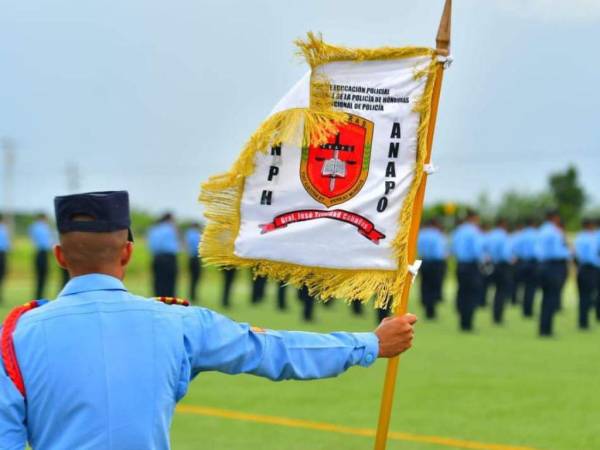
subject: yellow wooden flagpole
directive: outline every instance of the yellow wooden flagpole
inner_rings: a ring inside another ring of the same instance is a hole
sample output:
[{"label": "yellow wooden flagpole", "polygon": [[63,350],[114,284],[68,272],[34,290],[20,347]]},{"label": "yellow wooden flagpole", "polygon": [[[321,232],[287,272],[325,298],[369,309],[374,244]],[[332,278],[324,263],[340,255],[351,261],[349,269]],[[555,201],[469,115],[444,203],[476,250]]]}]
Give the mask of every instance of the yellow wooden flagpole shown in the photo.
[{"label": "yellow wooden flagpole", "polygon": [[[386,371],[375,443],[375,450],[385,450],[387,442],[394,393],[400,357],[398,356],[389,360]],[[413,264],[416,258],[416,245],[421,219],[427,178],[427,174],[424,174],[414,201],[408,248],[408,258],[409,264]],[[437,74],[433,90],[430,123],[427,132],[427,152],[425,160],[426,165],[430,162],[432,146],[442,82],[444,65],[441,61],[436,68]],[[437,53],[444,56],[449,55],[450,41],[452,0],[446,0],[436,39],[436,44]],[[403,288],[401,300],[398,307],[394,312],[395,315],[404,315],[407,311],[411,282],[414,275],[410,275],[409,279]]]}]

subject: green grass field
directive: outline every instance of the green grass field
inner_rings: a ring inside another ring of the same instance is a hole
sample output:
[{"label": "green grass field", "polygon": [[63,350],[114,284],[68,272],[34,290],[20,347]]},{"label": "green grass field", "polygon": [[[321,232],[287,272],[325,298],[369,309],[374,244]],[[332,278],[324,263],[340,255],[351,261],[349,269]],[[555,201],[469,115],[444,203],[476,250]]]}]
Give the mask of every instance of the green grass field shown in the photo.
[{"label": "green grass field", "polygon": [[[543,449],[600,449],[600,326],[595,323],[590,332],[577,331],[575,316],[576,292],[571,281],[564,294],[565,309],[556,320],[557,338],[542,340],[536,336],[537,323],[523,319],[515,308],[509,308],[504,327],[492,327],[490,310],[479,310],[476,319],[477,332],[471,335],[459,334],[453,307],[455,285],[451,276],[446,284],[445,299],[438,321],[429,323],[421,320],[413,349],[402,357],[391,426],[392,431],[475,441],[482,443]],[[182,404],[226,409],[248,413],[317,421],[358,428],[375,428],[386,362],[380,360],[370,369],[355,368],[336,379],[307,382],[286,382],[276,383],[250,376],[228,376],[215,373],[203,374],[196,379]],[[173,448],[177,450],[198,449],[324,450],[372,448],[373,438],[324,431],[301,429],[179,412],[175,414],[172,432]],[[288,290],[289,311],[281,314],[275,310],[275,284],[269,284],[267,299],[261,304],[253,307],[249,301],[250,275],[241,271],[236,281],[232,310],[227,313],[235,319],[266,327],[318,331],[338,330],[363,331],[374,328],[374,312],[368,309],[363,317],[353,317],[349,307],[339,301],[330,308],[317,305],[317,323],[305,324],[300,319],[299,304],[292,289]],[[5,288],[5,302],[0,311],[3,318],[11,306],[30,300],[33,291],[30,267],[31,249],[20,240],[10,258],[10,272]],[[149,295],[148,256],[140,242],[126,282],[132,292]],[[202,305],[218,310],[222,276],[213,269],[204,270],[201,286]],[[423,442],[392,440],[388,449],[441,449],[442,445]],[[50,285],[53,296],[58,288],[58,270],[53,270]],[[422,309],[413,295],[410,309],[419,315]],[[185,278],[181,276],[179,295],[186,296]]]}]

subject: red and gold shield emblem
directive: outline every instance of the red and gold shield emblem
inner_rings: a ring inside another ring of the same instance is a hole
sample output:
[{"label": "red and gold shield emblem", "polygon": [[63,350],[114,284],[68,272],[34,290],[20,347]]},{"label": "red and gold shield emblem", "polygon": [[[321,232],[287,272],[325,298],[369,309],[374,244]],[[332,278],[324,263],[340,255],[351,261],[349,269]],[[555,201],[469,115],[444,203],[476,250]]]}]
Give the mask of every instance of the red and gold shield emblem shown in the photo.
[{"label": "red and gold shield emblem", "polygon": [[313,198],[327,207],[343,203],[356,195],[362,188],[367,178],[369,169],[374,123],[358,116],[349,114],[349,122],[338,127],[338,132],[330,137],[327,143],[317,146],[310,144],[303,145],[300,169],[300,177],[305,189]]}]

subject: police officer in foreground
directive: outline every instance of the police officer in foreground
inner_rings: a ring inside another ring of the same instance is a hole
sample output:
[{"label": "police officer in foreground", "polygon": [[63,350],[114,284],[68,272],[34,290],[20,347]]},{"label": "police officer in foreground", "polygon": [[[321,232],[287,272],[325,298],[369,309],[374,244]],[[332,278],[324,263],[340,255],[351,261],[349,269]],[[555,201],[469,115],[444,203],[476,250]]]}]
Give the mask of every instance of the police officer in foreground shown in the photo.
[{"label": "police officer in foreground", "polygon": [[570,257],[570,251],[567,245],[562,227],[562,223],[558,211],[549,211],[546,216],[546,220],[540,228],[538,236],[538,251],[540,262],[540,281],[543,293],[539,329],[540,336],[548,337],[553,335],[553,320],[555,313],[560,309],[562,291],[567,277],[568,261]]},{"label": "police officer in foreground", "polygon": [[354,365],[369,366],[379,357],[393,357],[411,347],[415,317],[410,314],[384,321],[374,332],[321,334],[302,332],[265,330],[238,323],[205,308],[184,306],[182,301],[163,299],[171,305],[129,294],[122,281],[133,251],[127,192],[119,191],[73,195],[54,198],[60,244],[53,249],[57,262],[69,270],[71,278],[56,300],[35,308],[40,303],[31,303],[10,314],[2,330],[3,339],[8,339],[14,354],[4,354],[0,370],[0,449],[22,449],[27,441],[35,449],[138,450],[169,449],[169,431],[175,404],[185,395],[191,380],[202,371],[218,371],[230,374],[249,373],[274,380],[334,377]]},{"label": "police officer in foreground", "polygon": [[582,223],[582,230],[577,236],[574,243],[577,268],[577,282],[579,294],[579,309],[578,322],[579,328],[584,330],[589,328],[589,312],[592,307],[593,300],[599,288],[597,271],[600,270],[600,241],[598,240],[597,231],[594,222],[589,219],[584,219]]},{"label": "police officer in foreground", "polygon": [[463,223],[457,227],[452,236],[452,251],[457,261],[457,279],[458,283],[457,300],[457,307],[460,318],[460,329],[467,332],[473,330],[473,318],[475,309],[481,298],[482,282],[482,276],[479,268],[479,264],[483,259],[483,237],[479,225],[479,216],[474,210],[469,210]]}]

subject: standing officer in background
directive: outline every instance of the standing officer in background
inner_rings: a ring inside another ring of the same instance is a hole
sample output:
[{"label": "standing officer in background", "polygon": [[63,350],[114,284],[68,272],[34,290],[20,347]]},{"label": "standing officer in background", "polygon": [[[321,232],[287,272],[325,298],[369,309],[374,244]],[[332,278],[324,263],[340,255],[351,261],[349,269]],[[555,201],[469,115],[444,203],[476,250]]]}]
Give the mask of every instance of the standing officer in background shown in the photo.
[{"label": "standing officer in background", "polygon": [[221,303],[224,308],[229,308],[231,304],[231,294],[233,286],[234,281],[236,277],[237,270],[234,268],[226,267],[222,269],[224,285],[223,284],[222,299]]},{"label": "standing officer in background", "polygon": [[507,229],[507,221],[500,217],[496,222],[495,228],[489,232],[487,237],[489,253],[490,258],[493,265],[493,281],[495,286],[495,290],[493,304],[493,322],[500,325],[503,321],[504,308],[507,300],[511,297],[512,275],[512,268],[511,266],[513,258],[510,240]]},{"label": "standing officer in background", "polygon": [[39,299],[44,298],[44,294],[48,273],[48,257],[54,243],[52,232],[49,225],[47,216],[43,212],[36,215],[35,221],[29,226],[29,235],[35,249],[34,264],[34,269],[36,277],[36,282],[34,298]]},{"label": "standing officer in background", "polygon": [[189,293],[191,303],[197,303],[196,289],[197,291],[197,285],[201,275],[201,262],[199,254],[199,247],[201,235],[200,225],[196,222],[193,222],[185,232],[185,242],[188,255],[188,265],[190,281],[190,286]]},{"label": "standing officer in background", "polygon": [[178,269],[177,264],[177,254],[179,250],[179,242],[177,230],[172,213],[166,213],[160,219],[148,232],[148,245],[153,257],[152,262],[152,266],[154,293],[157,296],[175,297],[176,283]]},{"label": "standing officer in background", "polygon": [[[597,288],[595,299],[595,303],[596,317],[597,321],[600,322],[600,268],[598,268],[596,272],[597,278],[596,284]],[[600,217],[595,221],[596,227],[597,244],[600,249]]]},{"label": "standing officer in background", "polygon": [[522,303],[522,310],[525,317],[533,317],[533,307],[537,282],[537,274],[538,270],[536,256],[537,231],[534,219],[526,219],[525,226],[516,233],[513,239],[513,252],[516,259],[515,268],[515,295],[517,298],[517,303]]},{"label": "standing officer in background", "polygon": [[2,214],[0,212],[0,304],[4,303],[3,302],[3,284],[7,271],[7,255],[10,248],[10,238],[9,233]]},{"label": "standing officer in background", "polygon": [[278,281],[277,288],[277,308],[281,311],[285,311],[287,308],[286,295],[287,287],[286,283],[282,281]]},{"label": "standing officer in background", "polygon": [[446,270],[447,246],[447,241],[446,237],[442,231],[439,221],[435,219],[430,219],[420,231],[417,244],[418,256],[423,261],[420,269],[421,275],[421,298],[425,311],[427,319],[434,319],[436,315],[435,305],[442,299],[443,282]]},{"label": "standing officer in background", "polygon": [[56,299],[41,306],[36,302],[12,311],[1,332],[16,353],[4,355],[0,368],[0,449],[23,449],[28,440],[32,448],[69,450],[142,449],[169,450],[169,430],[175,405],[186,393],[192,379],[203,371],[217,371],[229,374],[248,373],[274,380],[293,379],[316,379],[336,376],[352,366],[371,366],[377,357],[393,357],[411,347],[415,317],[410,314],[384,321],[374,332],[360,333],[339,332],[330,334],[265,330],[238,323],[205,308],[184,306],[187,302],[177,301],[167,304],[133,295],[127,291],[122,281],[133,251],[127,192],[120,191],[72,195],[55,198],[55,207],[61,243],[54,250],[56,260],[70,271],[71,279]]},{"label": "standing officer in background", "polygon": [[561,219],[558,211],[550,211],[546,216],[546,220],[540,228],[538,240],[538,249],[540,261],[540,280],[543,293],[539,332],[540,336],[553,336],[553,319],[560,306],[562,290],[567,277],[567,266],[570,254],[561,225]]},{"label": "standing officer in background", "polygon": [[598,284],[598,272],[600,269],[600,244],[597,234],[597,230],[593,221],[589,219],[584,219],[582,223],[583,230],[577,235],[575,242],[575,257],[577,265],[577,282],[579,294],[579,313],[578,324],[580,329],[589,329],[589,311],[600,287]]},{"label": "standing officer in background", "polygon": [[479,263],[479,269],[481,274],[480,293],[478,306],[483,307],[487,307],[490,287],[494,284],[494,266],[490,256],[489,237],[491,230],[491,226],[487,221],[483,224],[480,224],[481,237],[482,241],[482,257]]},{"label": "standing officer in background", "polygon": [[479,216],[474,210],[468,210],[465,220],[462,224],[457,227],[452,236],[452,251],[457,261],[457,273],[458,287],[456,303],[460,318],[460,329],[463,331],[471,331],[473,328],[473,318],[475,309],[481,297],[481,284],[482,282],[479,264],[484,258],[482,242],[483,240],[482,234],[479,228]]},{"label": "standing officer in background", "polygon": [[314,321],[314,310],[315,300],[313,296],[309,294],[308,288],[306,286],[302,286],[298,291],[298,298],[302,303],[303,306],[302,311],[302,317],[305,322],[310,322]]},{"label": "standing officer in background", "polygon": [[252,286],[251,293],[251,303],[255,304],[259,303],[263,301],[266,289],[267,281],[267,277],[259,276],[253,277],[251,272],[251,282]]}]

